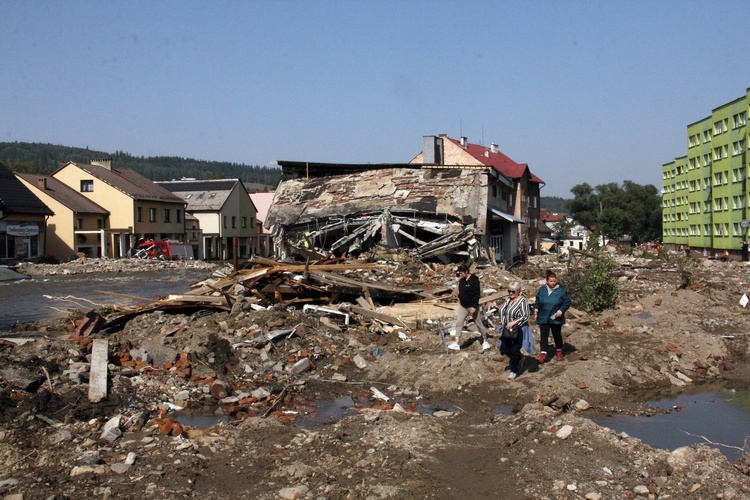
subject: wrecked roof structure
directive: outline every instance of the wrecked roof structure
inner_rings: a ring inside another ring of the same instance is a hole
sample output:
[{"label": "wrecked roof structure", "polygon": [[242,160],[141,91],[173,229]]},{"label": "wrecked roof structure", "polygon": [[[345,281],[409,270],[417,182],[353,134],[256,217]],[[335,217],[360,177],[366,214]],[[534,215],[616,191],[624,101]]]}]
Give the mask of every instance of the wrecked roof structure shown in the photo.
[{"label": "wrecked roof structure", "polygon": [[491,169],[484,166],[444,166],[405,164],[397,165],[343,165],[280,161],[284,174],[303,176],[282,182],[277,189],[265,223],[266,227],[275,226],[275,256],[285,258],[296,252],[309,258],[312,251],[322,255],[373,252],[376,248],[403,249],[421,259],[434,257],[446,261],[489,256],[478,237],[487,235],[493,224],[506,224],[510,230],[510,221],[520,222],[510,215],[488,205],[488,185],[493,183]]}]

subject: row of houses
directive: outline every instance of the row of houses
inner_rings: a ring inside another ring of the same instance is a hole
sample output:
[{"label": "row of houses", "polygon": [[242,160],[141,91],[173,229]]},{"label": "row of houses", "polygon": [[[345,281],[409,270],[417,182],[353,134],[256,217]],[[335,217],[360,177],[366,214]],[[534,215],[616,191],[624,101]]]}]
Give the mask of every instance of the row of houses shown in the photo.
[{"label": "row of houses", "polygon": [[[116,258],[129,256],[142,239],[189,241],[197,258],[214,260],[254,255],[288,257],[291,251],[312,257],[325,254],[354,254],[384,248],[405,248],[420,256],[454,260],[485,256],[495,261],[510,262],[526,254],[539,252],[547,229],[540,217],[540,191],[544,183],[526,164],[515,162],[500,151],[497,143],[486,146],[470,143],[466,137],[456,139],[443,135],[422,137],[423,150],[405,164],[342,164],[293,161],[277,161],[284,179],[274,193],[249,193],[238,179],[207,180],[185,179],[155,183],[128,169],[115,168],[109,160],[93,160],[88,164],[69,162],[49,176],[6,173],[36,197],[37,212],[25,214],[14,209],[0,216],[1,258],[31,258],[50,256],[63,261],[78,253]],[[4,187],[0,186],[0,203],[5,203]]]},{"label": "row of houses", "polygon": [[264,218],[273,193],[248,193],[240,180],[153,182],[131,170],[113,167],[110,159],[96,159],[88,163],[68,162],[49,176],[24,173],[13,174],[0,163],[0,259],[33,259],[45,257],[65,261],[81,254],[91,257],[121,258],[133,255],[143,240],[188,241],[196,258],[233,259],[235,250],[243,258],[252,254],[267,255],[270,247],[270,231],[264,229],[258,218]]}]

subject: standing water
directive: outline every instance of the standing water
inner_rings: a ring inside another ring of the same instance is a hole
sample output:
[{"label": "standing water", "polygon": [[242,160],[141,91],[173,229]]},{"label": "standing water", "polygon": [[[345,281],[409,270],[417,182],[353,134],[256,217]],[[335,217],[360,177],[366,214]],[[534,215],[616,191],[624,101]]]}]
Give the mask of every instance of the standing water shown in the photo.
[{"label": "standing water", "polygon": [[646,403],[663,411],[652,417],[616,415],[608,415],[594,420],[598,424],[640,439],[651,446],[669,450],[700,443],[716,447],[733,463],[743,455],[739,448],[743,448],[746,439],[750,438],[750,391],[733,390],[685,395],[653,402]]},{"label": "standing water", "polygon": [[[205,279],[210,275],[210,271],[197,269],[166,269],[157,271],[118,273],[96,273],[45,277],[9,282],[0,282],[0,330],[8,329],[18,322],[27,322],[67,316],[69,308],[84,311],[96,309],[102,305],[132,305],[146,303],[172,293],[184,293],[189,290],[191,284]],[[142,298],[146,300],[123,297],[124,295]]]}]

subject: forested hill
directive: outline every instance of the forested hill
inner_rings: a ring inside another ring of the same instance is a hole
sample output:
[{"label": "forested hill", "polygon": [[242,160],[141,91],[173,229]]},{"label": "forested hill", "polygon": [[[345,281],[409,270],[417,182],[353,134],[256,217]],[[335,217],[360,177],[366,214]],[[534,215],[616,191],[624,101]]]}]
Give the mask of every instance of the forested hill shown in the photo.
[{"label": "forested hill", "polygon": [[247,184],[256,184],[273,188],[277,185],[282,171],[278,168],[255,166],[237,163],[197,160],[179,157],[138,157],[122,151],[117,151],[113,153],[88,149],[39,143],[3,142],[0,146],[0,161],[12,171],[46,174],[50,174],[69,161],[88,163],[94,159],[111,158],[113,167],[130,169],[151,180],[168,180],[185,178],[207,179],[230,178],[238,178]]}]

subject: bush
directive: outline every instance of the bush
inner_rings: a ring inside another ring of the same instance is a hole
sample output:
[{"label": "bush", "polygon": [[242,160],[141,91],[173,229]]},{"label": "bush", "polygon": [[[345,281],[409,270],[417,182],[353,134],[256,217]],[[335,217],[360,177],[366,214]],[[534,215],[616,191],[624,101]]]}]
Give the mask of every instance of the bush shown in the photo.
[{"label": "bush", "polygon": [[595,261],[589,268],[569,272],[565,285],[570,295],[573,306],[588,312],[595,311],[599,312],[608,309],[613,309],[616,305],[619,295],[619,282],[617,278],[609,275],[617,266],[616,262],[610,257]]}]

